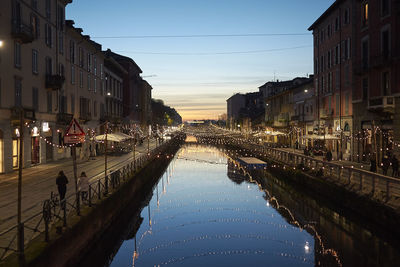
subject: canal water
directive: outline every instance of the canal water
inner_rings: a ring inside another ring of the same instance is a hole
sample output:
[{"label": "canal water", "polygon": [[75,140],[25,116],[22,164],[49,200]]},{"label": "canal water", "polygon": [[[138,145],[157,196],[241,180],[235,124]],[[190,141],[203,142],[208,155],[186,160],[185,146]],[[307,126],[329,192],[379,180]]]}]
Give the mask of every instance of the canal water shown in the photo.
[{"label": "canal water", "polygon": [[238,169],[222,150],[211,147],[195,145],[186,145],[177,154],[166,171],[152,191],[144,198],[142,208],[126,222],[114,227],[111,239],[104,238],[102,242],[108,244],[89,255],[84,262],[93,264],[107,266],[352,266],[396,266],[399,253],[388,239],[383,238],[384,234],[375,234],[365,227],[362,220],[346,217],[338,211],[326,206],[273,178],[254,177],[260,174],[247,174]]}]

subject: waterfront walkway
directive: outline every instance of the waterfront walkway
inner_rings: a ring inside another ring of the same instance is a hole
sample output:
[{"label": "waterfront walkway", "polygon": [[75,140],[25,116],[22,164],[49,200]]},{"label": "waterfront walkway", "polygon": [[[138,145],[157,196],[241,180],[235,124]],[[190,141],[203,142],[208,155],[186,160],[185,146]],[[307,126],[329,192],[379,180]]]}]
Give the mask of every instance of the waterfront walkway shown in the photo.
[{"label": "waterfront walkway", "polygon": [[[22,221],[43,210],[42,209],[43,201],[50,198],[51,192],[58,193],[55,181],[59,171],[63,170],[69,181],[67,188],[67,196],[73,194],[75,190],[73,170],[72,159],[65,159],[57,161],[39,165],[25,169],[23,169],[22,188]],[[14,172],[0,175],[0,233],[17,224],[17,208],[18,170]],[[104,164],[105,162],[104,155],[102,155],[77,164],[77,172],[79,177],[81,172],[85,171],[91,182],[99,178],[104,172]],[[125,164],[133,160],[133,151],[119,156],[113,155],[108,155],[108,170],[111,171],[121,164]],[[145,142],[136,148],[136,157],[147,153],[147,142]],[[154,140],[150,142],[150,151],[157,146]]]}]

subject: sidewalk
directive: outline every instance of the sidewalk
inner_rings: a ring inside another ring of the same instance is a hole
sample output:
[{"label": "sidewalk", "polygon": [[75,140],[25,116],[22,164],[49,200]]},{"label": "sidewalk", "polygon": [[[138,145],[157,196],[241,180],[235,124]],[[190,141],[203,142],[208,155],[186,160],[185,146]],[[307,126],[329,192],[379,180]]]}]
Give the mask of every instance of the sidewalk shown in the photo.
[{"label": "sidewalk", "polygon": [[[22,221],[42,211],[42,202],[50,197],[51,192],[58,193],[55,181],[59,171],[63,170],[69,181],[67,188],[67,195],[75,193],[72,159],[65,159],[58,161],[39,165],[25,169],[23,169],[22,180]],[[17,224],[17,201],[18,171],[0,175],[0,233]],[[104,155],[100,156],[96,156],[94,160],[90,159],[84,162],[78,163],[77,167],[78,177],[82,171],[85,171],[88,177],[92,177],[104,173]],[[108,155],[108,170],[112,170],[114,166],[125,161],[131,161],[134,153],[130,152],[119,156],[114,156]],[[136,148],[136,157],[147,153],[147,142],[145,142]],[[150,150],[157,146],[154,140],[150,142]]]},{"label": "sidewalk", "polygon": [[[345,160],[332,160],[331,163],[341,164],[344,166],[352,166],[356,169],[360,169],[366,171],[370,171],[370,164],[366,163],[361,163]],[[304,156],[304,151],[299,149],[287,148],[275,148],[275,149],[287,152],[299,154]],[[322,161],[324,160],[324,156],[312,156],[312,157]],[[376,173],[383,175],[383,174],[382,167],[381,169],[379,165]],[[392,168],[390,167],[388,171],[388,175],[387,176],[391,177],[392,172]]]}]

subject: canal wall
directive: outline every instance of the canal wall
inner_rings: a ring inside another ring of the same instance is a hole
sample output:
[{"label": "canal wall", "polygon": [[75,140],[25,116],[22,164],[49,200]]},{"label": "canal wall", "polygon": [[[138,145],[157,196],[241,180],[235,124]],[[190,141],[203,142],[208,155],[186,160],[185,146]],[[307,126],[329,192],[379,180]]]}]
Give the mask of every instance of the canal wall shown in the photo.
[{"label": "canal wall", "polygon": [[[147,164],[125,183],[114,192],[105,198],[93,208],[88,207],[82,211],[81,215],[71,220],[71,226],[58,238],[47,243],[44,248],[39,245],[43,242],[43,236],[38,236],[36,245],[34,240],[31,245],[27,248],[25,253],[27,261],[26,265],[35,267],[44,266],[78,266],[80,262],[88,251],[97,246],[98,241],[102,239],[103,233],[112,226],[114,222],[123,217],[123,213],[128,207],[133,208],[138,208],[141,203],[139,200],[143,193],[149,191],[161,176],[180,147],[184,139],[180,137],[165,148],[160,154],[149,160]],[[36,247],[41,247],[38,252]]]},{"label": "canal wall", "polygon": [[222,145],[229,151],[238,151],[242,155],[254,156],[268,163],[267,172],[280,180],[288,183],[300,189],[304,192],[322,201],[327,205],[333,205],[337,208],[340,208],[343,214],[350,216],[356,216],[360,218],[364,221],[366,227],[374,231],[377,229],[390,229],[390,233],[400,238],[400,211],[384,204],[376,201],[368,195],[361,195],[349,190],[343,186],[332,181],[326,177],[321,177],[317,171],[306,172],[299,169],[294,169],[265,155],[258,154],[248,148],[247,144],[237,145],[230,144],[228,145]]}]

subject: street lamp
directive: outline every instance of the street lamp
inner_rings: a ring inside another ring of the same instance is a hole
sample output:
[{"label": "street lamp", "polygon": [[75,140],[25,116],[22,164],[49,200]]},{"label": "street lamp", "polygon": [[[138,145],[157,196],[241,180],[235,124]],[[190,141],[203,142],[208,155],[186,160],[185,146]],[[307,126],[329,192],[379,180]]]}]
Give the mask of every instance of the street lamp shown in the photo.
[{"label": "street lamp", "polygon": [[3,45],[4,43],[1,39],[0,42],[0,49]]}]

